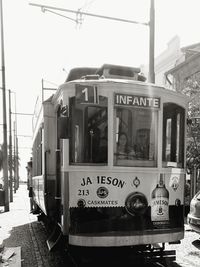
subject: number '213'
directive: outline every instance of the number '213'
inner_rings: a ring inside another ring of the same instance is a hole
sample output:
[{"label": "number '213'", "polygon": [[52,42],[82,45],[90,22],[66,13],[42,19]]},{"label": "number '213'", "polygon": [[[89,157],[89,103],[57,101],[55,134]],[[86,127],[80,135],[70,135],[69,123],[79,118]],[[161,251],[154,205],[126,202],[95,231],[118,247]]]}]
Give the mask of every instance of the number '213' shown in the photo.
[{"label": "number '213'", "polygon": [[80,189],[78,191],[78,196],[88,196],[89,194],[89,190],[87,189],[88,190]]}]

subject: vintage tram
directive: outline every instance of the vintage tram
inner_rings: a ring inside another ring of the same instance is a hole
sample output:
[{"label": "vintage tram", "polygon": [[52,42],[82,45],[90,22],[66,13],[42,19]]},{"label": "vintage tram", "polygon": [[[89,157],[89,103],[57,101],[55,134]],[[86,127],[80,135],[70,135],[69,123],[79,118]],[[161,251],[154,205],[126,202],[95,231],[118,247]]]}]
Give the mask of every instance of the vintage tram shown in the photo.
[{"label": "vintage tram", "polygon": [[145,82],[138,68],[127,67],[105,64],[100,69],[90,68],[78,68],[71,70],[67,79],[50,98],[44,101],[40,110],[35,117],[33,141],[33,182],[34,200],[41,214],[45,215],[55,225],[55,229],[48,241],[50,249],[54,246],[58,239],[58,235],[66,236],[66,245],[85,247],[101,247],[152,246],[157,243],[178,243],[184,236],[184,201],[185,165],[185,135],[187,98],[180,93]]}]

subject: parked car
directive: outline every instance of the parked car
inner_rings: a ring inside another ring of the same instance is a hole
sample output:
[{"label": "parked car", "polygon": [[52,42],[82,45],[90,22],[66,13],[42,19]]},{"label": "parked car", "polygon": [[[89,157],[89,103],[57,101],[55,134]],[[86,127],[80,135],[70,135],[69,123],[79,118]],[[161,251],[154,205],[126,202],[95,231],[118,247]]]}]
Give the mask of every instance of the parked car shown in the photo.
[{"label": "parked car", "polygon": [[200,190],[192,199],[190,203],[190,210],[188,215],[187,218],[188,225],[196,232],[200,233]]}]

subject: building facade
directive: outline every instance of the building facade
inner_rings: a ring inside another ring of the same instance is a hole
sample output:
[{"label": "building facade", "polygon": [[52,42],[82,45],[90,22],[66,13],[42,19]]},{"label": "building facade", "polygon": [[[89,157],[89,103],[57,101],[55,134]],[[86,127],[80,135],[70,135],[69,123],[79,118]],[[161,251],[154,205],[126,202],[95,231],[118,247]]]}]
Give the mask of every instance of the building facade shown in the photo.
[{"label": "building facade", "polygon": [[172,68],[165,72],[165,81],[174,89],[178,91],[182,91],[187,90],[187,87],[191,87],[192,86],[194,88],[199,86],[200,84],[200,43],[199,43],[189,46],[181,48],[181,53],[182,53],[181,57],[178,61],[177,59],[176,65]]}]

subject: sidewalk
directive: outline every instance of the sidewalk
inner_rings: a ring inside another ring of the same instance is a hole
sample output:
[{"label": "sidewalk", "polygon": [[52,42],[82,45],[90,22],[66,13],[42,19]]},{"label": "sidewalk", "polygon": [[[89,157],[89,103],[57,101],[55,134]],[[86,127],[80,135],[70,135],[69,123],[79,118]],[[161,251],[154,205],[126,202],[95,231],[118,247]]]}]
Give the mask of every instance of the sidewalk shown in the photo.
[{"label": "sidewalk", "polygon": [[[4,207],[0,207],[0,246],[4,246],[5,248],[16,247],[21,247],[21,254],[22,266],[27,267],[35,266],[39,266],[37,257],[36,252],[36,245],[34,241],[34,234],[32,230],[32,223],[37,222],[37,216],[30,214],[30,206],[28,194],[27,185],[21,183],[19,188],[15,194],[13,194],[13,202],[9,204],[10,208],[9,212],[4,212]],[[0,266],[4,266],[2,263]]]}]

